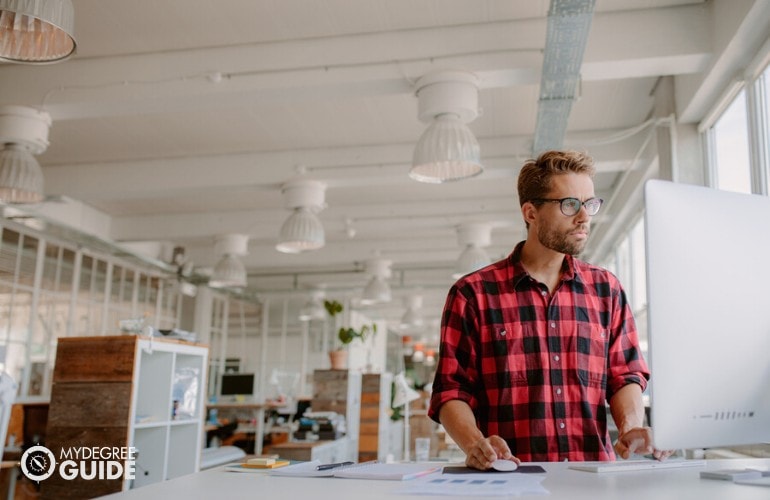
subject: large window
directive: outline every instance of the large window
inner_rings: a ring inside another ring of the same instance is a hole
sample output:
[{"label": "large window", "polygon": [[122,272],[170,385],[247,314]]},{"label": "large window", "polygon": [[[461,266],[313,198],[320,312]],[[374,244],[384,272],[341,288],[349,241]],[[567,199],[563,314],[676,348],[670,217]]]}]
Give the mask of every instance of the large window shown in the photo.
[{"label": "large window", "polygon": [[713,185],[719,189],[747,193],[751,193],[752,189],[751,180],[751,168],[749,150],[748,122],[745,90],[741,90],[732,101],[712,127],[715,174]]},{"label": "large window", "polygon": [[0,227],[0,364],[19,384],[19,396],[44,396],[50,393],[50,383],[58,337],[105,335],[120,333],[120,319],[144,318],[146,325],[162,329],[176,327],[178,323],[178,293],[172,282],[160,272],[127,263],[113,256],[83,249],[72,243],[53,241],[31,229],[9,222]]}]

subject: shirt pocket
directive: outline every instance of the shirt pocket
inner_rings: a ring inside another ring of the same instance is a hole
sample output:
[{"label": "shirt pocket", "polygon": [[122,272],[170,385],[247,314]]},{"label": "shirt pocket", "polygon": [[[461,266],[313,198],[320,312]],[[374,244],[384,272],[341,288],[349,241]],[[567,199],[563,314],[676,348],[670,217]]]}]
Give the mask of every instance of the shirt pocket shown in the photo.
[{"label": "shirt pocket", "polygon": [[533,365],[533,357],[537,357],[542,349],[532,327],[518,323],[510,323],[485,326],[482,331],[482,373],[487,387],[495,387],[499,389],[507,387],[525,386],[534,382],[531,377],[536,376],[537,367]]},{"label": "shirt pocket", "polygon": [[607,371],[609,340],[609,331],[600,326],[587,323],[579,323],[577,328],[576,363],[579,381],[586,386],[606,388],[607,382]]}]

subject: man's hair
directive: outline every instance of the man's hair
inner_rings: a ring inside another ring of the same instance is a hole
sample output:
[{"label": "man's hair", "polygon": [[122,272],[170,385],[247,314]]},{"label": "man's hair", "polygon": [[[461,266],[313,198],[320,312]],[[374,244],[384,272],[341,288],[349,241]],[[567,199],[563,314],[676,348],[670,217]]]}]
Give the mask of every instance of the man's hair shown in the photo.
[{"label": "man's hair", "polygon": [[538,198],[546,197],[551,188],[551,180],[554,176],[569,173],[586,174],[593,178],[595,171],[593,160],[588,154],[576,151],[565,151],[554,150],[544,152],[535,159],[527,160],[521,169],[518,179],[518,192],[520,205]]}]

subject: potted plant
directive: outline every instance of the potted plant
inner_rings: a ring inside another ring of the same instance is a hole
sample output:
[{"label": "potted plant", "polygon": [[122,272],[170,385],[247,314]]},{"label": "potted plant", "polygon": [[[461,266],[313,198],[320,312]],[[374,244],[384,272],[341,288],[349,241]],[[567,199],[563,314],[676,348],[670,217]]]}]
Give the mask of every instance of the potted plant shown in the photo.
[{"label": "potted plant", "polygon": [[[347,369],[347,357],[348,353],[347,348],[352,342],[358,339],[363,343],[370,334],[375,334],[377,330],[376,324],[370,325],[364,325],[359,329],[355,329],[351,327],[341,326],[338,331],[337,336],[342,345],[342,348],[329,352],[330,361],[332,369]],[[324,307],[331,318],[335,318],[339,314],[343,313],[343,305],[339,302],[335,300],[324,300]]]}]

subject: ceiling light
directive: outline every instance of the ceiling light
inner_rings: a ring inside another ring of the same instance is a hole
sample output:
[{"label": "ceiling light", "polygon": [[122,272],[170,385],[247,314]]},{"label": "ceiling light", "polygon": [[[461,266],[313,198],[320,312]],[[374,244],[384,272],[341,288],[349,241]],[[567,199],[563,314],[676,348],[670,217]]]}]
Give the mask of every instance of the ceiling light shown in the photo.
[{"label": "ceiling light", "polygon": [[31,108],[19,106],[0,106],[0,171],[0,202],[12,204],[35,203],[42,201],[44,197],[42,169],[33,155],[43,153],[48,146],[48,134],[52,119],[48,113]]},{"label": "ceiling light", "polygon": [[418,181],[430,183],[441,183],[469,178],[480,174],[484,170],[480,160],[480,148],[477,140],[466,124],[478,117],[478,84],[475,75],[461,71],[442,71],[427,75],[419,79],[416,85],[416,92],[419,102],[418,116],[422,121],[430,124],[420,138],[414,150],[412,167],[408,176]]},{"label": "ceiling light", "polygon": [[283,224],[280,230],[278,242],[276,246],[277,250],[284,253],[300,253],[305,251],[321,249],[325,244],[325,232],[317,213],[324,208],[325,184],[319,181],[307,179],[296,179],[286,183],[282,187],[285,207],[294,211]]},{"label": "ceiling light", "polygon": [[0,60],[27,63],[50,63],[65,60],[74,53],[76,46],[74,38],[74,10],[71,0],[0,0]]},{"label": "ceiling light", "polygon": [[238,257],[247,254],[248,240],[248,235],[236,234],[219,235],[215,240],[215,253],[221,257],[214,269],[211,277],[209,281],[209,286],[216,288],[245,288],[247,285],[247,273],[244,265]]},{"label": "ceiling light", "polygon": [[459,257],[452,277],[456,279],[475,271],[491,263],[491,259],[483,248],[491,245],[491,225],[484,223],[465,223],[457,227],[458,241],[463,250]]},{"label": "ceiling light", "polygon": [[43,178],[42,169],[32,154],[23,146],[16,144],[7,144],[0,152],[0,201],[7,203],[36,203],[43,200]]},{"label": "ceiling light", "polygon": [[415,294],[404,298],[407,308],[401,319],[399,326],[401,330],[410,333],[421,330],[424,325],[424,320],[421,311],[423,303],[423,296]]},{"label": "ceiling light", "polygon": [[322,320],[326,318],[326,311],[322,302],[325,295],[324,291],[313,291],[308,301],[302,307],[299,314],[299,320],[303,321]]},{"label": "ceiling light", "polygon": [[365,287],[362,295],[361,302],[364,306],[378,303],[390,302],[392,298],[390,287],[386,280],[391,277],[391,267],[392,261],[376,257],[366,261],[366,273],[370,276],[370,280]]}]

